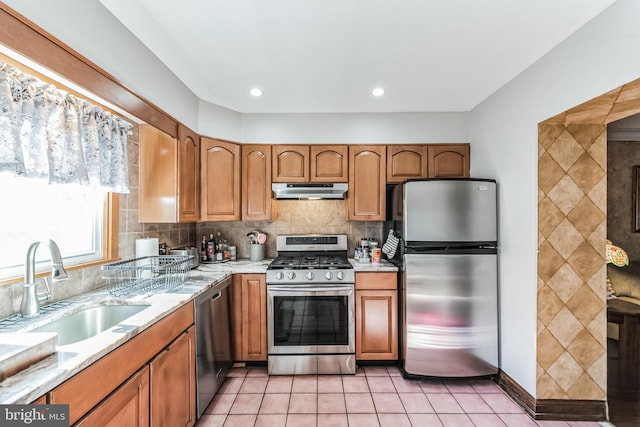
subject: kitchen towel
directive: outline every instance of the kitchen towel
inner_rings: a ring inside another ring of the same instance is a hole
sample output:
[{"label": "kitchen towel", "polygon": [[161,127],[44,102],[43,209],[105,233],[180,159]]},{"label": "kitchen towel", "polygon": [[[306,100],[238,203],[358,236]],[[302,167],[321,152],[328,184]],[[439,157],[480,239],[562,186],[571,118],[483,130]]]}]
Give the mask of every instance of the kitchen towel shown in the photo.
[{"label": "kitchen towel", "polygon": [[399,242],[399,238],[395,236],[395,231],[392,229],[390,229],[386,240],[382,248],[382,252],[387,255],[388,259],[392,259],[395,255]]}]

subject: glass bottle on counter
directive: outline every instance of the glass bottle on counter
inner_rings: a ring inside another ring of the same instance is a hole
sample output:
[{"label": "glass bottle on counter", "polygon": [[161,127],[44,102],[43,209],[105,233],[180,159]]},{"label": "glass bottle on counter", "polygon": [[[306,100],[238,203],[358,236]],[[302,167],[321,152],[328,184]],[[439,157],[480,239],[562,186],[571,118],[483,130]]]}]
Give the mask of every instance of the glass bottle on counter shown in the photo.
[{"label": "glass bottle on counter", "polygon": [[205,261],[208,259],[207,252],[207,240],[206,235],[203,235],[202,238],[200,253],[200,257],[201,261]]},{"label": "glass bottle on counter", "polygon": [[216,247],[215,260],[218,261],[222,261],[224,258],[224,248],[222,247],[223,243],[222,242],[221,234],[219,231],[215,239],[215,249]]},{"label": "glass bottle on counter", "polygon": [[214,261],[216,258],[216,253],[215,242],[213,233],[211,233],[209,239],[207,243],[207,260],[210,261]]}]

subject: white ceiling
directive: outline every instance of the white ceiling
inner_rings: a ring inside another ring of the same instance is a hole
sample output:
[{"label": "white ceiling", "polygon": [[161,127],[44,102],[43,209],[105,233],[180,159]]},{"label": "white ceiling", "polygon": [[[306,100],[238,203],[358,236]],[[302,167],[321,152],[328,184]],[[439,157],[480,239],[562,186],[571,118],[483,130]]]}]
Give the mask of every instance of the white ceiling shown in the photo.
[{"label": "white ceiling", "polygon": [[[245,113],[386,112],[468,112],[616,0],[179,0],[98,0],[109,10],[202,100]],[[252,87],[260,87],[265,93],[260,99],[248,95]],[[377,86],[383,87],[387,93],[377,99],[370,92]]]}]

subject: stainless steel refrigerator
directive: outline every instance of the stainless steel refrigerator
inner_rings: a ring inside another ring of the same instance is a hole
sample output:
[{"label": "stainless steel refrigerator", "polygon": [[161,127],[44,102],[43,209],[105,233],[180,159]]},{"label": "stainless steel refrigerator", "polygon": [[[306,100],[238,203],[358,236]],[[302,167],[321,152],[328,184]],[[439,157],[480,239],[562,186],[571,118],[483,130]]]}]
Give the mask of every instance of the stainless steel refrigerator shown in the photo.
[{"label": "stainless steel refrigerator", "polygon": [[496,181],[484,179],[423,179],[407,181],[394,189],[393,215],[395,228],[401,235],[402,276],[401,295],[401,353],[404,371],[407,376],[466,377],[487,376],[497,373],[499,365],[498,283],[497,276],[498,251]]}]

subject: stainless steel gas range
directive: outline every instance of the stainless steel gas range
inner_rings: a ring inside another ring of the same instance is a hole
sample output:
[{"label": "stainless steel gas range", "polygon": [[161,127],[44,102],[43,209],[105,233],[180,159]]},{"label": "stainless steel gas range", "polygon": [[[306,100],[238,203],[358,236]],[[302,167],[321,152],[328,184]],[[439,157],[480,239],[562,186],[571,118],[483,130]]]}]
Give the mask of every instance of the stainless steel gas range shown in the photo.
[{"label": "stainless steel gas range", "polygon": [[314,374],[355,374],[355,273],[347,258],[347,235],[282,235],[277,238],[278,257],[268,266],[266,277],[267,290],[268,356],[268,372],[273,375]]}]

